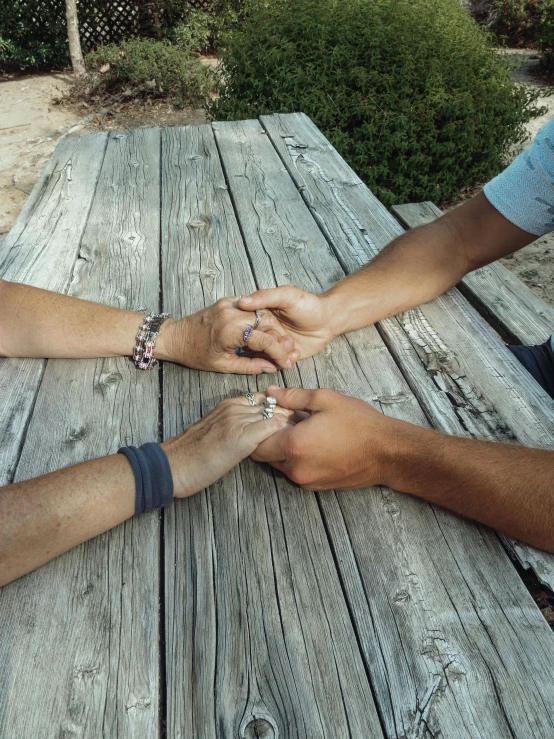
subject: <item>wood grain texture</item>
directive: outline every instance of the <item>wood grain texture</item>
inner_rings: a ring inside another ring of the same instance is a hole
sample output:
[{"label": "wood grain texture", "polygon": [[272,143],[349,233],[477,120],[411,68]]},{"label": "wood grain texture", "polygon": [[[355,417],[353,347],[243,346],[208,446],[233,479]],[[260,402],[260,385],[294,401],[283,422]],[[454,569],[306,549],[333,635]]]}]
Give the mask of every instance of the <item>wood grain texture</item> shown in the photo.
[{"label": "wood grain texture", "polygon": [[[551,682],[554,637],[513,568],[494,533],[416,499],[383,488],[351,492],[322,494],[318,496],[387,737],[539,737],[554,730],[553,689]],[[266,287],[291,281],[308,290],[327,289],[340,275],[335,258],[261,126],[256,121],[213,124],[233,201],[258,286]],[[428,423],[419,405],[375,328],[371,327],[338,339],[323,352],[283,374],[286,385],[325,386],[365,399],[384,412],[423,425]],[[300,491],[290,490],[286,507],[307,497]],[[281,126],[291,117],[263,119],[266,130],[271,131],[272,121]],[[297,508],[291,510],[295,518],[304,514]],[[290,537],[285,518],[284,536]],[[312,518],[305,517],[308,532]]]},{"label": "wood grain texture", "polygon": [[[380,322],[379,330],[431,424],[439,430],[459,435],[510,442],[541,448],[554,448],[554,402],[523,368],[490,327],[462,296],[456,288],[435,300],[404,314]],[[262,117],[262,122],[310,211],[324,233],[346,272],[353,271],[369,261],[393,238],[402,232],[401,227],[338,154],[312,122],[303,113],[285,116]],[[512,554],[526,567],[531,567],[543,583],[554,589],[554,556],[502,537]]]},{"label": "wood grain texture", "polygon": [[[13,227],[0,248],[0,279],[24,283],[58,292],[67,292],[82,236],[94,194],[107,140],[107,134],[61,139]],[[25,432],[45,364],[44,360],[0,358],[0,485],[11,482],[18,459]]]},{"label": "wood grain texture", "polygon": [[[543,343],[554,333],[554,309],[543,301],[517,277],[501,263],[496,262],[470,273],[463,278],[459,286],[462,291],[473,303],[485,319],[504,334],[520,343],[529,345]],[[395,205],[390,209],[405,228],[412,228],[429,223],[442,215],[442,211],[431,202]]]},{"label": "wood grain texture", "polygon": [[[165,513],[168,736],[188,738],[251,739],[382,737],[370,688],[315,496],[300,492],[282,478],[275,479],[271,471],[247,460],[208,490],[168,508]],[[164,130],[162,140],[162,243],[164,308],[178,315],[194,312],[228,294],[246,294],[256,288],[233,210],[210,126]],[[164,436],[173,436],[209,410],[221,399],[267,385],[275,376],[258,379],[198,372],[167,364],[164,368]]]},{"label": "wood grain texture", "polygon": [[[0,735],[7,737],[153,737],[159,737],[159,514],[155,512],[130,521],[82,545],[0,590]],[[110,135],[98,185],[69,290],[72,295],[125,308],[159,307],[160,131],[145,129]],[[97,456],[114,453],[122,445],[158,440],[159,373],[137,372],[127,358],[96,360],[49,360],[43,377],[16,474],[16,482]]]}]

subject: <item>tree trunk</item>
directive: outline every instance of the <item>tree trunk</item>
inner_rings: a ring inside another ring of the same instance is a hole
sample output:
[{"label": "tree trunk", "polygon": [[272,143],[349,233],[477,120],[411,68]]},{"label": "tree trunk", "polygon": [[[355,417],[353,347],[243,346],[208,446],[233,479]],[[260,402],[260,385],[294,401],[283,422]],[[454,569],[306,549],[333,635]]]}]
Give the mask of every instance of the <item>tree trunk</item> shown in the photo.
[{"label": "tree trunk", "polygon": [[73,70],[76,76],[83,76],[86,70],[82,53],[79,32],[77,6],[76,4],[77,0],[66,0],[66,7],[67,29],[71,62]]}]

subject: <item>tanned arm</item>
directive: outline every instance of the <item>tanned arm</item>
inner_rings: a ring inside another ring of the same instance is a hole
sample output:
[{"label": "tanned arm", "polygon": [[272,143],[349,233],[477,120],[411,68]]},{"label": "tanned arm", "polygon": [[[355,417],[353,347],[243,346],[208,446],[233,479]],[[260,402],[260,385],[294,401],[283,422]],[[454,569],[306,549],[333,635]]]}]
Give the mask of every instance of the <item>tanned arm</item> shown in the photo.
[{"label": "tanned arm", "polygon": [[268,462],[306,489],[317,490],[365,488],[380,484],[415,495],[464,515],[542,549],[554,552],[554,452],[550,451],[449,436],[384,415],[365,402],[327,390],[284,389],[272,386],[266,391],[275,397],[281,407],[308,415],[302,421],[271,437],[259,446],[252,457],[258,461]]},{"label": "tanned arm", "polygon": [[[65,358],[86,358],[132,356],[136,335],[144,315],[80,299],[17,283],[0,280],[0,356],[12,357]],[[260,330],[252,332],[248,346],[255,354],[252,358],[238,357],[234,348],[242,346],[245,329],[254,323],[255,315],[243,312],[236,307],[236,299],[224,299],[198,313],[178,320],[168,319],[164,322],[156,342],[155,355],[158,359],[173,361],[198,369],[222,372],[257,374],[261,372],[274,372],[280,367],[291,366],[290,355],[294,343],[288,336],[275,336]]]},{"label": "tanned arm", "polygon": [[516,227],[491,205],[484,194],[480,194],[431,223],[409,231],[394,240],[370,263],[341,281],[320,296],[289,286],[260,290],[237,303],[243,311],[269,308],[294,341],[302,359],[320,351],[336,336],[368,325],[431,300],[458,283],[465,274],[517,250],[532,242],[536,237]]}]

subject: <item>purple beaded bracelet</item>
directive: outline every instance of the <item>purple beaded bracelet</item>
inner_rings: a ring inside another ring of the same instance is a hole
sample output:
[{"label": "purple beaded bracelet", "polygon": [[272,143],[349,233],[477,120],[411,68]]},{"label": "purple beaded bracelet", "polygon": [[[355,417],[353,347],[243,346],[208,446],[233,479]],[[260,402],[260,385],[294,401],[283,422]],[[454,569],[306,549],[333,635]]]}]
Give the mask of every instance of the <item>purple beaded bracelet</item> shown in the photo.
[{"label": "purple beaded bracelet", "polygon": [[156,339],[160,332],[160,328],[164,320],[171,315],[167,313],[151,314],[144,317],[136,336],[136,344],[133,351],[133,360],[136,368],[142,370],[150,370],[157,364],[157,360],[153,355]]}]

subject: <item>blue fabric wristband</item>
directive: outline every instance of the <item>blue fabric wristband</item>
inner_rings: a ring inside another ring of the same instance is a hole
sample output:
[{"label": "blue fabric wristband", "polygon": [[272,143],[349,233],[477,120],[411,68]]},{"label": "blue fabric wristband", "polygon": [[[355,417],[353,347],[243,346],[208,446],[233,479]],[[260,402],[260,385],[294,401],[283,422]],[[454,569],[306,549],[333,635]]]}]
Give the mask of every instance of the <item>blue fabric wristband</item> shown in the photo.
[{"label": "blue fabric wristband", "polygon": [[138,448],[133,446],[119,448],[118,452],[125,455],[130,463],[135,477],[136,491],[135,514],[146,513],[153,509],[167,505],[173,499],[173,480],[169,462],[165,453],[159,444],[150,442]]}]

